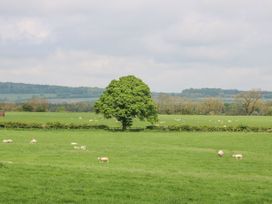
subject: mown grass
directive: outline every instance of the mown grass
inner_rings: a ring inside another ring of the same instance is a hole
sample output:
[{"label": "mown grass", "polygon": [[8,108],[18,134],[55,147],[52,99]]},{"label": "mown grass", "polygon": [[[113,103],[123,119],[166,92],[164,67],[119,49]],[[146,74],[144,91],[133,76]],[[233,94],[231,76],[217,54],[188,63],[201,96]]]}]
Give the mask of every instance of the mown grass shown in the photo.
[{"label": "mown grass", "polygon": [[[129,132],[85,131],[57,130],[53,131],[37,130],[33,131],[25,130],[0,130],[0,139],[10,138],[14,140],[13,144],[0,144],[0,203],[129,203],[243,203],[272,203],[272,150],[271,146],[272,140],[271,134],[265,133],[197,133],[175,132],[143,132],[139,133]],[[69,142],[77,142],[82,145],[87,145],[87,151],[74,150]],[[109,156],[111,162],[103,165],[97,161],[97,156]],[[232,152],[243,154],[245,159],[238,161],[231,157]],[[224,149],[225,157],[221,158],[217,157],[216,153],[218,149]],[[38,140],[38,144],[30,146],[29,141],[34,137]]]},{"label": "mown grass", "polygon": [[[236,127],[242,125],[252,127],[257,127],[272,128],[272,116],[216,116],[194,115],[159,115],[159,120],[157,125],[162,126],[181,125],[198,126],[221,127]],[[39,123],[58,122],[67,124],[71,123],[78,124],[105,125],[112,127],[120,127],[120,123],[113,119],[104,119],[102,115],[98,115],[94,113],[47,113],[12,112],[8,112],[5,118],[0,117],[0,121],[6,121],[30,123]],[[149,123],[140,121],[136,118],[134,121],[133,127],[144,127],[150,124]]]}]

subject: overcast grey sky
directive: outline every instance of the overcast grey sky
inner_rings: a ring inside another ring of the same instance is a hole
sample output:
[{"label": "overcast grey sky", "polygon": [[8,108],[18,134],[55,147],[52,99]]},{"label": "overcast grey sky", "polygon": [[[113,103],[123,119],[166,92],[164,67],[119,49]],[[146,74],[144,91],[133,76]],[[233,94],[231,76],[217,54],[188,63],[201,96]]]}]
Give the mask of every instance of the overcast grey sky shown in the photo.
[{"label": "overcast grey sky", "polygon": [[145,0],[23,0],[0,0],[0,81],[4,81],[75,86],[93,86],[104,87],[113,79],[125,75],[132,74],[141,78],[150,86],[153,91],[180,91],[186,88],[212,87],[245,89],[259,88],[272,91],[272,0]]}]

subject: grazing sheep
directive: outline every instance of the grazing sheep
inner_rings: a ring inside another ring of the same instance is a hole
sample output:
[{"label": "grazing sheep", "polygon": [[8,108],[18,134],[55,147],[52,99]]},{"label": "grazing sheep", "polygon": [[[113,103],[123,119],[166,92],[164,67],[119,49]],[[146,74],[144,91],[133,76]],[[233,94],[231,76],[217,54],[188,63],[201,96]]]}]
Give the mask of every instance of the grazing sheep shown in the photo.
[{"label": "grazing sheep", "polygon": [[219,157],[223,157],[224,155],[224,154],[223,150],[219,150],[217,154],[218,154]]},{"label": "grazing sheep", "polygon": [[81,148],[78,146],[74,146],[74,149],[79,150]]},{"label": "grazing sheep", "polygon": [[71,145],[76,145],[79,144],[75,142],[71,142]]},{"label": "grazing sheep", "polygon": [[37,142],[37,140],[33,138],[30,142],[30,144],[36,144]]},{"label": "grazing sheep", "polygon": [[11,139],[5,139],[4,138],[3,143],[13,143],[13,140]]},{"label": "grazing sheep", "polygon": [[232,157],[238,160],[243,159],[243,155],[241,154],[233,154]]},{"label": "grazing sheep", "polygon": [[109,158],[107,157],[98,157],[97,159],[101,162],[109,162]]},{"label": "grazing sheep", "polygon": [[80,146],[81,151],[82,150],[86,150],[87,149],[86,146]]}]

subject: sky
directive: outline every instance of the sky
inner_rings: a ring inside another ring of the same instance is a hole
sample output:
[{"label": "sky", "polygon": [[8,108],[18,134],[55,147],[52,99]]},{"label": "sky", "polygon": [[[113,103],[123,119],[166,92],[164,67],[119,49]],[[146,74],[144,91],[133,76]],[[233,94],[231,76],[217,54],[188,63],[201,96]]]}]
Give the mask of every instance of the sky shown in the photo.
[{"label": "sky", "polygon": [[22,82],[26,83],[74,86],[106,87],[111,80],[127,75],[134,75],[140,78],[149,85],[152,91],[178,92],[187,88],[205,88],[203,87],[247,90],[252,89],[272,90],[272,0],[120,0],[23,0],[0,0],[0,82]]}]

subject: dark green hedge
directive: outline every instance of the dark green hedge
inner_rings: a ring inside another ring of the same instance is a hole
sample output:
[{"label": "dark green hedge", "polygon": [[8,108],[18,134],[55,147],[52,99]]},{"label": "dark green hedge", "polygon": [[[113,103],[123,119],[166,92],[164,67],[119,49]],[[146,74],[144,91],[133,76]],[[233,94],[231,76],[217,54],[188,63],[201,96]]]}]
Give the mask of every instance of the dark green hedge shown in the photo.
[{"label": "dark green hedge", "polygon": [[[131,128],[127,131],[136,132],[147,130],[164,131],[181,131],[194,132],[198,131],[207,132],[215,132],[219,131],[230,132],[271,132],[272,134],[272,128],[256,127],[252,127],[244,125],[242,125],[234,127],[223,127],[201,126],[178,125],[163,126],[150,125],[145,128]],[[115,128],[109,127],[106,125],[101,125],[79,124],[74,124],[72,123],[68,124],[57,122],[50,122],[45,124],[35,123],[8,122],[0,122],[0,128],[17,129],[73,129],[99,129],[113,131],[121,131],[121,128]]]}]

